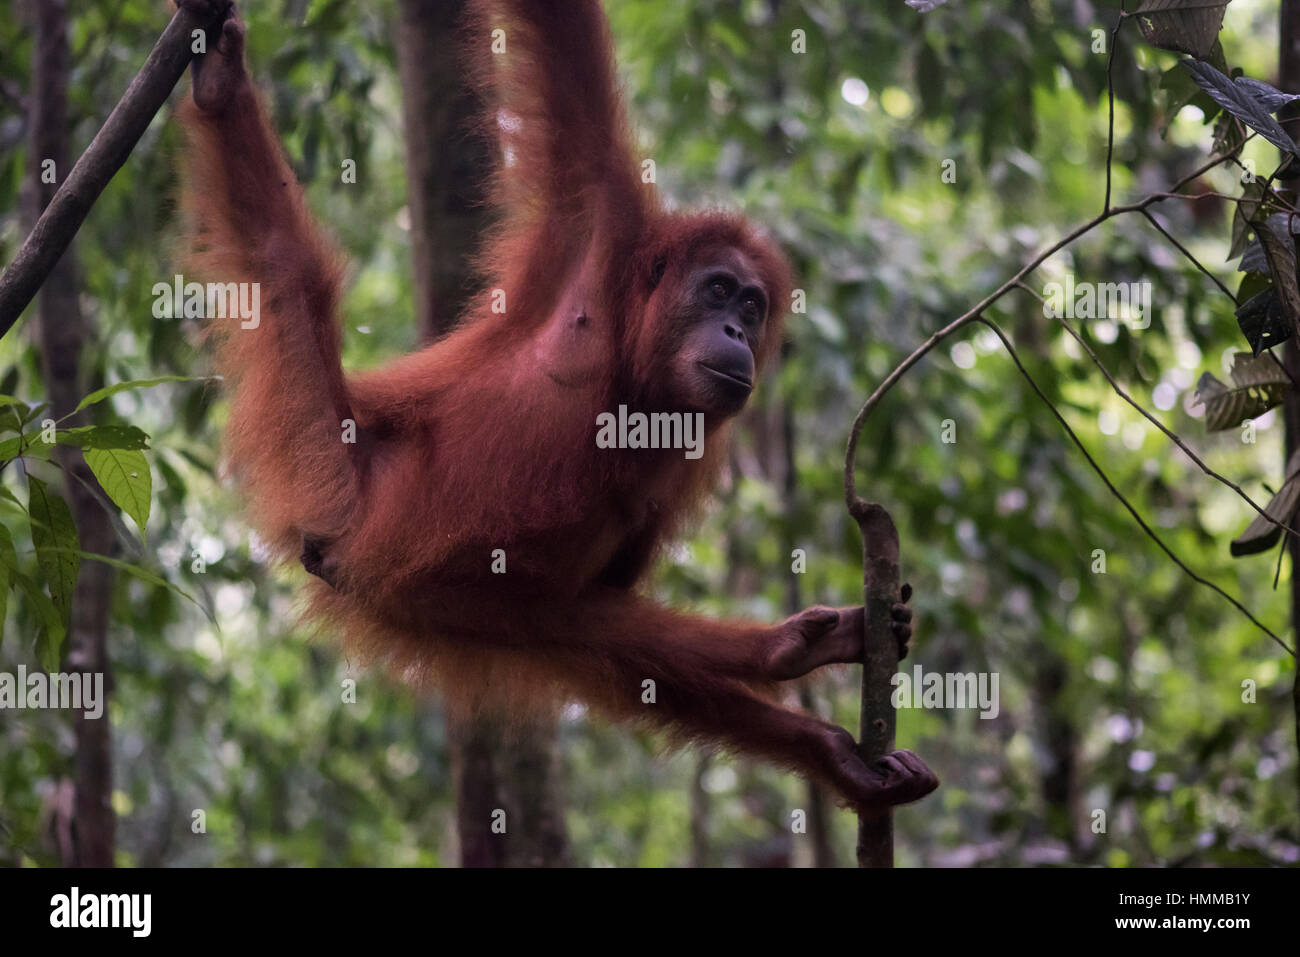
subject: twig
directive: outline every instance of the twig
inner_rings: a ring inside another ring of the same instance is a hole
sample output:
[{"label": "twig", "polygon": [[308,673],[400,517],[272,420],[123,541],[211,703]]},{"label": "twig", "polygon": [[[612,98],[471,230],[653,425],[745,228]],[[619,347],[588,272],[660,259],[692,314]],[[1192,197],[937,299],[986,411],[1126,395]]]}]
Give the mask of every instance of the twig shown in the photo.
[{"label": "twig", "polygon": [[1128,15],[1125,6],[1125,0],[1121,0],[1121,9],[1115,25],[1110,35],[1110,47],[1106,70],[1108,101],[1108,125],[1105,196],[1103,206],[1103,214],[1110,210],[1112,179],[1112,165],[1114,141],[1114,96],[1113,69],[1119,32]]},{"label": "twig", "polygon": [[147,59],[104,124],[49,203],[9,267],[0,276],[0,337],[8,332],[72,240],[100,193],[119,169],[191,61],[191,32],[206,26],[186,8],[179,8],[154,46]]},{"label": "twig", "polygon": [[1275,575],[1273,583],[1273,591],[1277,590],[1280,578],[1280,572],[1284,557],[1287,551],[1287,547],[1290,540],[1289,532],[1282,535],[1281,545],[1279,549],[1279,555],[1275,569]]},{"label": "twig", "polygon": [[1141,213],[1151,224],[1157,230],[1191,262],[1196,268],[1213,281],[1224,294],[1236,305],[1236,297],[1223,283],[1204,266],[1196,258],[1187,248],[1159,223],[1151,212],[1147,209],[1142,209]]},{"label": "twig", "polygon": [[[1199,193],[1164,193],[1154,194],[1165,198],[1180,199],[1195,201],[1207,198],[1215,198],[1234,203],[1258,202],[1247,197],[1237,196],[1211,191]],[[1272,193],[1278,204],[1293,212],[1296,208],[1285,201],[1279,194]]]}]

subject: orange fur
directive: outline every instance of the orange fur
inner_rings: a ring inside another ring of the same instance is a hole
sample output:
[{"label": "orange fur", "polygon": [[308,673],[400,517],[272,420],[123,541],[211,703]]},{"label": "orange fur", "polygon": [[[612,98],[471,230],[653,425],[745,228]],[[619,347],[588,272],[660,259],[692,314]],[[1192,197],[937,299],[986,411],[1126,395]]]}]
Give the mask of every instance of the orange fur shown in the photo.
[{"label": "orange fur", "polygon": [[[726,250],[739,250],[754,264],[772,306],[756,358],[760,369],[776,352],[792,278],[779,250],[739,216],[727,213],[668,214],[638,176],[614,79],[611,42],[597,0],[478,2],[470,44],[487,44],[492,25],[507,29],[507,54],[484,58],[479,80],[498,94],[511,119],[500,128],[493,110],[483,126],[515,160],[494,172],[494,196],[507,212],[479,259],[490,289],[505,290],[507,313],[499,316],[485,299],[446,339],[373,371],[345,377],[339,362],[338,259],[317,234],[252,88],[243,81],[216,113],[187,104],[181,114],[189,136],[185,205],[194,235],[189,267],[207,279],[261,282],[263,313],[260,329],[214,328],[216,365],[228,379],[233,405],[226,450],[250,504],[251,521],[282,560],[297,559],[305,538],[326,542],[335,587],[315,579],[306,591],[308,616],[332,626],[352,649],[417,683],[436,683],[453,708],[505,707],[518,713],[577,697],[616,719],[649,721],[678,735],[740,748],[834,781],[844,732],[765,701],[774,650],[809,639],[799,628],[713,621],[660,608],[628,585],[643,576],[660,544],[677,533],[712,485],[724,457],[727,424],[708,415],[704,457],[690,461],[679,451],[597,449],[596,416],[604,410],[664,408],[666,371],[676,352],[687,270]],[[351,447],[340,440],[343,418],[354,418],[364,442]],[[492,550],[505,550],[508,574],[491,573]],[[656,682],[656,704],[641,701],[646,679]],[[242,56],[242,47],[223,47],[213,55]]]}]

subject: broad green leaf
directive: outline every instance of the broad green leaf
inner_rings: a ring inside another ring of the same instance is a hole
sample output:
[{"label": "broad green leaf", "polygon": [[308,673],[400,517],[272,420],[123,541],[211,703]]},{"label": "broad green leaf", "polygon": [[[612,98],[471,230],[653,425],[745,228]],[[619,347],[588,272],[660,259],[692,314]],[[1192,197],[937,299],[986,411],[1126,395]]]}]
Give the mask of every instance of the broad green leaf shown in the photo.
[{"label": "broad green leaf", "polygon": [[23,401],[10,395],[0,395],[0,428],[12,429],[16,431],[21,430],[22,424],[30,414],[31,408]]},{"label": "broad green leaf", "polygon": [[24,573],[14,570],[13,577],[23,592],[33,615],[40,623],[40,631],[36,640],[36,650],[43,666],[47,672],[58,671],[60,655],[67,629],[59,610],[36,581]]},{"label": "broad green leaf", "polygon": [[1266,111],[1275,114],[1288,104],[1300,98],[1300,94],[1285,93],[1265,83],[1244,76],[1235,78],[1236,83],[1245,85],[1255,92],[1256,98]]},{"label": "broad green leaf", "polygon": [[25,447],[26,439],[22,436],[16,436],[0,442],[0,462],[7,462],[19,457]]},{"label": "broad green leaf", "polygon": [[1209,56],[1215,43],[1224,17],[1225,9],[1230,0],[1142,0],[1135,12],[1146,42],[1163,49],[1186,53],[1202,59]]},{"label": "broad green leaf", "polygon": [[142,452],[134,449],[100,448],[86,449],[84,455],[87,463],[103,488],[113,502],[134,519],[142,535],[144,535],[150,511],[152,483],[148,464]]},{"label": "broad green leaf", "polygon": [[66,554],[67,549],[75,551],[79,546],[77,530],[69,508],[63,498],[51,492],[46,484],[29,473],[29,520],[39,568],[65,626],[70,622],[72,603],[80,560],[78,556]]},{"label": "broad green leaf", "polygon": [[146,388],[170,382],[187,381],[206,381],[213,377],[170,375],[147,379],[127,381],[113,384],[90,393],[82,399],[74,411],[79,411],[121,392],[141,388]]},{"label": "broad green leaf", "polygon": [[1240,352],[1235,354],[1231,375],[1235,387],[1230,388],[1210,373],[1204,373],[1196,388],[1196,400],[1205,405],[1206,430],[1215,431],[1236,427],[1246,420],[1257,417],[1282,402],[1288,390],[1289,380],[1277,361],[1270,354],[1258,357]]},{"label": "broad green leaf", "polygon": [[1241,201],[1235,204],[1236,208],[1233,219],[1231,244],[1227,259],[1231,260],[1243,254],[1247,244],[1249,234],[1256,228],[1252,222],[1263,196],[1263,185],[1257,181],[1249,184],[1242,191]]},{"label": "broad green leaf", "polygon": [[111,424],[107,425],[85,426],[56,430],[54,444],[44,441],[41,429],[32,430],[23,435],[0,441],[0,462],[11,460],[20,456],[48,459],[55,445],[66,445],[86,449],[127,449],[140,450],[149,448],[149,435],[135,426]]},{"label": "broad green leaf", "polygon": [[1252,348],[1254,356],[1258,356],[1265,350],[1280,344],[1292,336],[1293,328],[1286,318],[1285,310],[1274,286],[1270,283],[1266,289],[1252,297],[1238,307],[1235,314],[1241,331]]},{"label": "broad green leaf", "polygon": [[13,573],[18,571],[17,557],[11,534],[6,526],[0,523],[0,644],[3,643],[4,628],[8,605],[8,595],[13,582]]},{"label": "broad green leaf", "polygon": [[1300,504],[1300,448],[1289,457],[1285,471],[1285,481],[1281,488],[1264,509],[1265,515],[1257,515],[1244,532],[1231,542],[1230,551],[1234,558],[1266,551],[1276,543],[1283,531],[1269,518],[1290,526]]},{"label": "broad green leaf", "polygon": [[[1170,128],[1180,112],[1187,106],[1195,106],[1201,110],[1206,124],[1212,123],[1221,111],[1221,107],[1210,98],[1195,82],[1186,70],[1176,64],[1161,74],[1158,86],[1163,104],[1164,122],[1159,131],[1161,138],[1166,138]],[[1228,70],[1221,44],[1216,41],[1206,61],[1222,71]]]},{"label": "broad green leaf", "polygon": [[1285,153],[1298,154],[1300,149],[1265,106],[1265,99],[1256,87],[1244,82],[1244,78],[1232,79],[1211,65],[1196,59],[1185,59],[1182,63],[1191,73],[1195,81],[1216,102]]},{"label": "broad green leaf", "polygon": [[75,554],[81,558],[103,563],[149,584],[167,589],[198,607],[215,626],[217,621],[208,608],[187,591],[161,576],[141,566],[97,553],[76,550]]},{"label": "broad green leaf", "polygon": [[54,447],[54,443],[46,443],[41,438],[41,430],[35,430],[20,436],[15,436],[0,442],[0,462],[9,461],[19,457],[29,457],[48,461]]},{"label": "broad green leaf", "polygon": [[1275,216],[1257,227],[1256,233],[1262,247],[1275,290],[1285,317],[1293,333],[1300,325],[1300,285],[1297,281],[1296,245],[1283,216],[1280,224]]},{"label": "broad green leaf", "polygon": [[23,420],[24,426],[37,418],[45,412],[49,408],[49,403],[40,403],[29,408]]},{"label": "broad green leaf", "polygon": [[1258,240],[1252,240],[1247,246],[1236,271],[1245,272],[1268,273],[1267,261],[1262,246]]},{"label": "broad green leaf", "polygon": [[86,450],[93,449],[120,449],[137,450],[148,449],[149,436],[137,426],[107,425],[85,426],[59,430],[56,435],[56,442],[60,444],[76,446]]}]

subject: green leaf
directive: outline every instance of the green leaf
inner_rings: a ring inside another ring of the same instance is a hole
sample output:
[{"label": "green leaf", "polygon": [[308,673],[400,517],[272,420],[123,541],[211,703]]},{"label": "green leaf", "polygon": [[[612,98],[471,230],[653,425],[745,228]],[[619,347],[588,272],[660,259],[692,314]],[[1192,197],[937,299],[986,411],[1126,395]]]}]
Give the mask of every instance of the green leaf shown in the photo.
[{"label": "green leaf", "polygon": [[1235,204],[1236,208],[1233,218],[1231,244],[1227,259],[1230,260],[1242,255],[1247,245],[1249,235],[1255,228],[1252,222],[1263,196],[1263,185],[1256,181],[1245,186],[1242,193],[1241,201]]},{"label": "green leaf", "polygon": [[[1166,138],[1170,128],[1180,112],[1187,106],[1195,106],[1201,110],[1206,124],[1212,123],[1221,111],[1221,107],[1210,98],[1194,81],[1188,72],[1177,63],[1162,74],[1158,84],[1163,105],[1164,121],[1159,131],[1161,138]],[[1222,71],[1227,71],[1226,59],[1220,43],[1216,40],[1207,61]]]},{"label": "green leaf", "polygon": [[214,377],[169,375],[154,378],[121,382],[96,390],[83,398],[74,411],[79,411],[121,392],[141,388],[146,388],[170,382],[187,381],[206,381]]},{"label": "green leaf", "polygon": [[1195,81],[1216,102],[1285,153],[1298,154],[1300,149],[1266,107],[1266,99],[1256,87],[1240,78],[1233,80],[1211,65],[1196,59],[1186,59],[1181,62],[1191,73]]},{"label": "green leaf", "polygon": [[1235,314],[1240,328],[1251,348],[1254,356],[1291,338],[1293,329],[1286,317],[1285,310],[1274,286],[1270,284],[1266,289],[1252,297],[1238,307]]},{"label": "green leaf", "polygon": [[57,444],[77,446],[83,449],[122,449],[137,450],[148,449],[149,436],[137,426],[107,425],[85,426],[59,430],[56,434]]},{"label": "green leaf", "polygon": [[13,577],[24,593],[31,611],[41,626],[36,642],[37,652],[43,666],[47,672],[57,671],[60,663],[60,653],[67,630],[60,612],[34,579],[22,572],[14,571]]},{"label": "green leaf", "polygon": [[1300,284],[1297,280],[1297,266],[1295,242],[1286,224],[1287,216],[1279,214],[1271,217],[1256,228],[1256,235],[1261,244],[1271,278],[1285,317],[1293,332],[1300,325]]},{"label": "green leaf", "polygon": [[48,409],[50,403],[40,403],[27,409],[23,422],[24,426],[37,418]]},{"label": "green leaf", "polygon": [[187,591],[161,576],[141,566],[97,553],[76,550],[75,554],[80,558],[96,561],[110,566],[149,584],[167,589],[198,607],[213,624],[217,624],[217,620],[208,608]]},{"label": "green leaf", "polygon": [[1196,400],[1205,405],[1206,430],[1217,431],[1235,427],[1245,420],[1257,417],[1282,402],[1288,390],[1289,380],[1277,361],[1270,355],[1258,357],[1240,352],[1234,355],[1231,377],[1235,387],[1231,389],[1210,373],[1204,373],[1196,388]]},{"label": "green leaf", "polygon": [[17,436],[0,442],[0,462],[7,462],[16,458],[21,454],[25,447],[25,438],[22,436]]},{"label": "green leaf", "polygon": [[1254,92],[1257,100],[1267,112],[1275,114],[1288,104],[1300,98],[1300,94],[1285,93],[1263,82],[1242,76],[1235,79],[1236,84],[1244,84]]},{"label": "green leaf", "polygon": [[41,430],[34,430],[23,435],[14,437],[0,442],[0,462],[9,461],[22,456],[45,460],[49,458],[54,447],[54,443],[47,443],[41,440]]},{"label": "green leaf", "polygon": [[110,499],[135,520],[140,532],[144,535],[150,511],[152,482],[148,463],[142,452],[134,449],[104,448],[92,448],[85,451],[84,458]]},{"label": "green leaf", "polygon": [[78,556],[65,554],[68,549],[76,550],[79,546],[77,531],[69,507],[62,497],[50,492],[45,483],[29,473],[29,520],[39,568],[55,605],[59,610],[65,628],[71,620],[71,608],[80,560]]},{"label": "green leaf", "polygon": [[1248,243],[1236,271],[1243,272],[1253,272],[1266,274],[1268,270],[1267,261],[1261,244],[1257,239]]},{"label": "green leaf", "polygon": [[1300,449],[1296,449],[1288,459],[1284,484],[1264,509],[1265,515],[1257,515],[1244,532],[1230,543],[1230,552],[1235,558],[1266,551],[1276,543],[1283,531],[1271,519],[1290,526],[1300,504]]},{"label": "green leaf", "polygon": [[0,644],[3,644],[3,634],[8,605],[8,595],[13,582],[12,574],[18,571],[18,565],[17,556],[10,532],[6,526],[0,523]]},{"label": "green leaf", "polygon": [[1187,53],[1199,58],[1209,57],[1216,41],[1229,0],[1143,0],[1135,11],[1145,40],[1152,45],[1163,49]]},{"label": "green leaf", "polygon": [[48,459],[55,445],[67,445],[85,449],[127,449],[140,450],[149,448],[149,436],[136,426],[110,425],[84,426],[67,429],[56,429],[54,443],[44,442],[41,429],[32,430],[22,435],[0,441],[0,462],[14,459],[20,456]]},{"label": "green leaf", "polygon": [[24,402],[10,395],[0,395],[0,428],[11,429],[15,431],[21,431],[22,424],[30,414],[31,408]]}]

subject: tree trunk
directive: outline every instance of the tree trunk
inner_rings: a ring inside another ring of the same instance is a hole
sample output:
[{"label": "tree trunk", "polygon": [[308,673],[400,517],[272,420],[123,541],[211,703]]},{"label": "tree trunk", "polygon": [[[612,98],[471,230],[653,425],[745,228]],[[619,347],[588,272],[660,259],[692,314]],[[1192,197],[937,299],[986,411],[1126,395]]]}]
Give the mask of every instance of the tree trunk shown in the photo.
[{"label": "tree trunk", "polygon": [[475,286],[468,262],[487,224],[483,175],[490,158],[490,142],[472,129],[481,104],[464,83],[468,65],[463,60],[459,29],[465,14],[466,0],[432,3],[421,0],[399,0],[397,46],[399,74],[402,88],[409,207],[414,264],[417,321],[423,337],[434,339],[450,331]]},{"label": "tree trunk", "polygon": [[[490,143],[471,129],[480,104],[462,82],[467,73],[459,31],[466,4],[463,0],[440,3],[399,0],[396,44],[402,89],[417,318],[422,336],[433,340],[449,331],[475,287],[468,261],[488,222],[482,173],[488,167]],[[567,833],[563,818],[556,726],[545,720],[507,733],[498,721],[482,718],[461,722],[448,715],[448,735],[457,799],[457,830],[463,867],[564,866],[568,863]],[[505,833],[493,832],[493,815],[498,809],[505,812]]]},{"label": "tree trunk", "polygon": [[[1279,88],[1288,92],[1300,92],[1300,0],[1282,0],[1280,10]],[[1286,461],[1300,445],[1300,395],[1293,391],[1288,393],[1284,408]],[[1291,579],[1291,597],[1293,633],[1300,637],[1300,540],[1288,535],[1292,568]],[[1297,800],[1300,807],[1300,664],[1296,664],[1293,685],[1293,698],[1297,752],[1296,770],[1297,780]],[[1284,345],[1284,361],[1293,376],[1300,375],[1300,344],[1293,338]],[[1300,137],[1300,118],[1295,118],[1283,123],[1293,138]]]},{"label": "tree trunk", "polygon": [[[66,0],[42,0],[31,5],[35,40],[29,123],[31,137],[30,178],[33,223],[52,198],[58,183],[42,183],[42,163],[53,160],[56,180],[61,182],[71,168],[67,140],[67,88],[70,60]],[[86,390],[80,362],[93,329],[80,310],[78,269],[74,246],[69,246],[44,282],[39,295],[36,335],[40,347],[51,417],[58,419],[70,413]],[[65,865],[104,867],[113,866],[115,821],[111,805],[112,777],[111,732],[106,710],[98,719],[89,719],[79,710],[75,717],[74,795],[72,858]],[[113,578],[112,568],[101,562],[82,561],[74,597],[66,663],[68,671],[103,674],[106,696],[111,686],[107,648],[107,634]],[[79,451],[60,445],[55,456],[69,476],[65,487],[83,550],[100,554],[112,553],[116,541],[105,509],[90,490],[97,484]],[[73,418],[67,425],[84,424],[84,414]],[[74,471],[84,482],[70,478]]]}]

